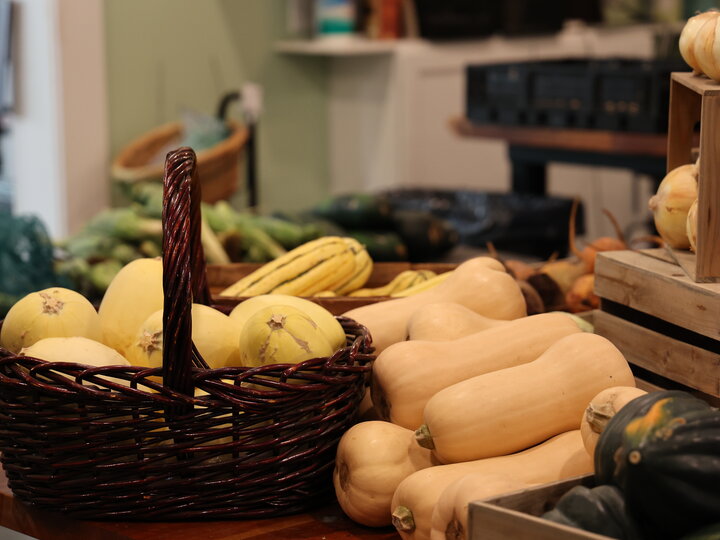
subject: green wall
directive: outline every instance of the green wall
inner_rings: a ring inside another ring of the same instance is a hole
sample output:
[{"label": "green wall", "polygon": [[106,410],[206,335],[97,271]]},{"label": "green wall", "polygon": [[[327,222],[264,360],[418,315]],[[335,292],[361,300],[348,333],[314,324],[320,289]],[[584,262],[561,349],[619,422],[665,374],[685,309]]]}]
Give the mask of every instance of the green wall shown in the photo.
[{"label": "green wall", "polygon": [[[283,55],[274,52],[274,44],[284,33],[285,0],[105,0],[107,34],[110,134],[112,155],[132,139],[159,124],[177,120],[183,108],[213,113],[220,95],[225,91],[239,88],[244,81],[258,82],[264,89],[264,112],[260,122],[257,146],[259,166],[260,206],[263,211],[304,209],[328,193],[326,97],[327,93],[328,67],[326,59]],[[234,107],[230,115],[239,119],[239,109]]]}]

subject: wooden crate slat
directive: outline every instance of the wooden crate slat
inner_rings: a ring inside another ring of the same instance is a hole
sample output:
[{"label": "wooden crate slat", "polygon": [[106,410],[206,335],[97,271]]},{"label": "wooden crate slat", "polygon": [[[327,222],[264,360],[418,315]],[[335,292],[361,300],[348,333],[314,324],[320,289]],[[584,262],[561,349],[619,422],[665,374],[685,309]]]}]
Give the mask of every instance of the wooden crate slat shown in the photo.
[{"label": "wooden crate slat", "polygon": [[594,475],[583,475],[522,490],[470,503],[468,510],[468,540],[609,540],[607,536],[596,534],[541,519],[540,515],[554,507],[562,495],[577,485],[594,486]]},{"label": "wooden crate slat", "polygon": [[473,503],[468,526],[470,530],[469,540],[611,540],[608,536],[592,533],[564,525],[551,522],[538,517],[486,503]]},{"label": "wooden crate slat", "polygon": [[671,77],[668,134],[667,172],[680,166],[694,161],[693,151],[696,122],[700,121],[699,147],[698,196],[696,253],[678,252],[678,262],[693,280],[699,282],[720,281],[720,138],[717,131],[720,124],[720,84],[703,76],[695,76],[690,73],[673,73]]},{"label": "wooden crate slat", "polygon": [[703,280],[720,277],[720,135],[720,95],[703,95],[700,130],[700,154],[697,217],[698,221],[697,232],[697,253],[696,280]]},{"label": "wooden crate slat", "polygon": [[[597,295],[714,339],[720,339],[720,284],[695,283],[677,266],[663,261],[655,256],[649,256],[644,252],[618,251],[598,254],[595,270],[595,291]],[[660,250],[648,250],[654,255]]]},{"label": "wooden crate slat", "polygon": [[700,95],[720,95],[720,85],[716,82],[701,75],[694,75],[690,72],[675,72],[671,74],[671,80],[679,83],[685,87]]},{"label": "wooden crate slat", "polygon": [[693,282],[704,282],[711,283],[717,280],[713,278],[700,278],[697,271],[698,260],[695,254],[687,250],[680,250],[671,248],[666,245],[666,250],[670,258],[670,262],[679,266]]},{"label": "wooden crate slat", "polygon": [[647,392],[661,391],[665,390],[665,389],[657,385],[637,377],[635,378],[636,387]]},{"label": "wooden crate slat", "polygon": [[614,343],[631,364],[635,364],[652,372],[715,397],[720,397],[720,355],[669,337],[605,312],[600,311],[595,314],[594,321],[596,333],[607,338]]},{"label": "wooden crate slat", "polygon": [[670,100],[668,124],[667,172],[679,166],[692,162],[692,150],[694,138],[694,125],[700,119],[702,100],[701,96],[694,89],[683,82],[685,78],[678,79],[675,75],[685,75],[673,72],[670,87]]}]

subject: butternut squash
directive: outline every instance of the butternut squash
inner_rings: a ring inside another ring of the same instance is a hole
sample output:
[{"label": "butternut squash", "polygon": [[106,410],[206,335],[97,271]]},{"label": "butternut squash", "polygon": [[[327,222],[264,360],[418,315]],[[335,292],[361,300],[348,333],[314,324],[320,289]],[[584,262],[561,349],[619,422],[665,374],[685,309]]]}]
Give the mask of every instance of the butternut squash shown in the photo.
[{"label": "butternut squash", "polygon": [[538,484],[528,483],[511,476],[488,473],[474,473],[462,477],[449,485],[441,494],[432,512],[430,540],[463,540],[467,539],[468,523],[468,507],[470,502],[500,495],[506,493],[529,488]]},{"label": "butternut squash", "polygon": [[392,498],[393,524],[404,539],[427,540],[430,536],[432,514],[434,507],[443,491],[453,482],[469,474],[487,474],[502,475],[530,484],[551,482],[593,472],[593,465],[584,448],[579,430],[576,429],[556,436],[541,444],[515,454],[453,464],[432,467],[412,473],[399,484]]},{"label": "butternut squash", "polygon": [[413,432],[390,423],[379,421],[369,421],[357,424],[349,429],[342,437],[339,443],[333,477],[333,481],[337,498],[342,509],[352,520],[367,526],[378,527],[391,525],[391,500],[396,487],[405,478],[415,471],[438,464],[433,459],[430,451],[419,447],[415,442]]},{"label": "butternut squash", "polygon": [[452,302],[440,302],[420,307],[411,315],[408,322],[407,335],[407,340],[444,341],[451,341],[484,330],[505,324],[507,321],[498,320],[483,316],[460,304]]},{"label": "butternut squash", "polygon": [[560,339],[534,361],[470,378],[440,391],[427,402],[424,411],[425,424],[416,431],[419,444],[432,449],[441,462],[449,463],[473,460],[511,453],[538,443],[556,434],[578,428],[582,413],[592,398],[601,390],[614,386],[634,386],[634,378],[626,360],[617,348],[607,339],[591,333],[576,333]]},{"label": "butternut squash", "polygon": [[408,341],[391,345],[377,357],[374,364],[371,385],[373,403],[381,418],[413,430],[423,423],[423,410],[427,402],[438,392],[457,383],[479,375],[533,361],[558,340],[581,331],[574,319],[569,314],[554,312],[521,318],[490,329],[449,342]]},{"label": "butternut squash", "polygon": [[647,393],[643,390],[632,386],[614,386],[603,390],[594,396],[583,413],[580,428],[585,448],[589,455],[593,457],[597,442],[604,428],[616,413],[632,400]]},{"label": "butternut squash", "polygon": [[502,263],[489,257],[477,257],[460,264],[445,281],[430,289],[408,297],[394,299],[364,306],[349,311],[344,314],[369,328],[377,354],[381,352],[390,345],[405,340],[408,320],[414,311],[424,305],[441,301],[450,301],[459,303],[478,313],[495,319],[512,320],[526,315],[526,308],[524,298],[519,286],[511,276],[505,272]]}]

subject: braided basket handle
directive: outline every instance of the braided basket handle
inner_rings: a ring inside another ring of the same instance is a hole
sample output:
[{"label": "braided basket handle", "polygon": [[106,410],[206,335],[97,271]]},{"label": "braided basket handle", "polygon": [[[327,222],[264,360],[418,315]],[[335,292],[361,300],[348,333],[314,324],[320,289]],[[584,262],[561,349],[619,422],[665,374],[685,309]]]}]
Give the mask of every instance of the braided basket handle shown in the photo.
[{"label": "braided basket handle", "polygon": [[201,242],[201,219],[200,210],[201,192],[196,169],[196,155],[191,148],[183,147],[167,154],[163,182],[163,240],[162,244],[164,304],[163,319],[163,361],[164,383],[169,389],[191,396],[194,388],[191,376],[193,362],[207,367],[194,349],[192,338],[191,303],[209,304],[210,296],[206,277],[204,253]]}]

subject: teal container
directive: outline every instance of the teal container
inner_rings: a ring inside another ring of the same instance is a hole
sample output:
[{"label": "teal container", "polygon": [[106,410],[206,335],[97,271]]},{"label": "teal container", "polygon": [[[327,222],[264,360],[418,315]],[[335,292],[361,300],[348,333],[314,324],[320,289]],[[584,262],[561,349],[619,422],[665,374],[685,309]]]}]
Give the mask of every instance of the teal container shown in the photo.
[{"label": "teal container", "polygon": [[355,8],[355,4],[353,0],[316,0],[315,10],[316,18],[316,31],[319,36],[336,35],[345,35],[352,34],[355,30],[355,21],[356,17]]}]

